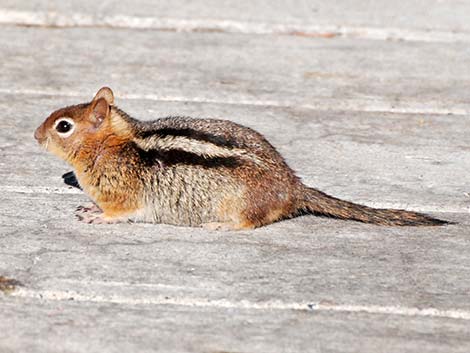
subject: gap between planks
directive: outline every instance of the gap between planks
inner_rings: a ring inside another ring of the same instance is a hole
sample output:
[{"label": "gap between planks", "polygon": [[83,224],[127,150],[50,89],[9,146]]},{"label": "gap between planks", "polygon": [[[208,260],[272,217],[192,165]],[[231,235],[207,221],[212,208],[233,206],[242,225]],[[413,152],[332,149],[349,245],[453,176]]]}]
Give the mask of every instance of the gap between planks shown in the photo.
[{"label": "gap between planks", "polygon": [[[307,103],[299,103],[291,101],[260,100],[239,96],[233,98],[217,99],[201,96],[181,96],[150,94],[138,94],[118,93],[116,98],[126,100],[144,100],[164,102],[174,102],[216,104],[247,106],[255,106],[281,108],[291,108],[321,111],[344,111],[407,114],[457,115],[460,116],[466,116],[470,115],[470,105],[461,103],[451,102],[424,102],[404,100],[398,101],[394,99],[389,100],[373,97],[369,99],[355,99],[322,97],[312,100]],[[90,96],[77,91],[65,90],[43,89],[18,89],[0,88],[0,94],[26,95],[58,97],[73,97],[82,98],[89,100]]]},{"label": "gap between planks", "polygon": [[[461,207],[457,206],[427,205],[423,206],[397,202],[364,202],[351,200],[370,207],[379,208],[405,209],[411,211],[426,213],[470,213],[470,207]],[[0,185],[0,194],[10,193],[31,194],[54,194],[58,195],[65,194],[84,194],[81,190],[75,188],[61,187],[28,186],[4,186]]]},{"label": "gap between planks", "polygon": [[252,34],[291,35],[318,38],[333,38],[337,37],[376,40],[392,40],[430,42],[445,42],[449,43],[470,41],[470,33],[461,31],[450,31],[430,29],[414,29],[386,27],[327,25],[319,25],[296,23],[286,24],[274,23],[251,22],[236,20],[206,19],[187,19],[132,16],[120,14],[110,15],[105,13],[96,15],[80,13],[62,14],[57,12],[25,11],[0,9],[0,24],[29,26],[66,28],[67,27],[93,27],[160,30],[180,32],[214,32]]},{"label": "gap between planks", "polygon": [[406,316],[409,317],[422,317],[470,320],[470,312],[456,309],[444,310],[430,307],[424,308],[393,306],[368,305],[338,304],[315,302],[285,302],[277,300],[253,302],[248,300],[234,301],[226,299],[210,299],[183,297],[173,297],[166,295],[159,295],[155,294],[145,298],[138,298],[115,295],[84,294],[76,291],[50,290],[31,290],[23,288],[19,288],[9,295],[16,297],[37,299],[55,301],[67,301],[72,300],[80,302],[107,303],[129,305],[171,305],[202,308],[236,309],[245,310],[287,310],[321,312],[360,313]]}]

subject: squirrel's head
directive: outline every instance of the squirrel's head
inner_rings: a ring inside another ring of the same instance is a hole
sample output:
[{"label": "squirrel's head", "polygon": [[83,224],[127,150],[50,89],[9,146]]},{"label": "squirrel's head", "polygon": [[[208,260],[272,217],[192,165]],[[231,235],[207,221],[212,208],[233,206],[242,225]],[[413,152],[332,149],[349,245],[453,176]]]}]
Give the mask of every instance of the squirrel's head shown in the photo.
[{"label": "squirrel's head", "polygon": [[114,96],[112,90],[107,87],[103,87],[97,93],[90,103],[81,104],[60,109],[52,113],[36,130],[34,134],[35,139],[44,147],[49,151],[57,155],[67,161],[72,162],[73,155],[83,147],[89,145],[90,147],[97,141],[102,141],[110,131],[109,127],[110,123],[111,107],[114,103]]}]

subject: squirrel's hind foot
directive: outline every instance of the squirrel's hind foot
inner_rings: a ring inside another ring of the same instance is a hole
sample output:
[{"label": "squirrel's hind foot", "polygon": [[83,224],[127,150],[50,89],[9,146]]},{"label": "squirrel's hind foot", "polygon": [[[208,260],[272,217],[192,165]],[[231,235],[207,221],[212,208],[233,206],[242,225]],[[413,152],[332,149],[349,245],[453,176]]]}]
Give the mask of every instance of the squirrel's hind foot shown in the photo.
[{"label": "squirrel's hind foot", "polygon": [[207,222],[209,223],[205,223],[201,224],[201,227],[205,229],[210,230],[229,231],[234,230],[251,229],[255,228],[254,224],[249,223],[245,222],[244,223],[222,222]]}]

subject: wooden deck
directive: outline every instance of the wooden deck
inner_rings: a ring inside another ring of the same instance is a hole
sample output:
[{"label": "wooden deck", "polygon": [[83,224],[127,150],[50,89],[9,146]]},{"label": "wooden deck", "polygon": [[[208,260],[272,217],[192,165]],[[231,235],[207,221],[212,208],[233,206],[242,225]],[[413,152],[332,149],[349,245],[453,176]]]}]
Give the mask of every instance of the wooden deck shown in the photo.
[{"label": "wooden deck", "polygon": [[[470,169],[470,1],[336,1],[203,1],[100,1],[83,0],[79,2],[2,0],[0,10],[0,275],[21,282],[15,289],[0,284],[0,352],[274,352],[470,352],[470,191],[468,173]],[[118,106],[140,120],[169,115],[226,118],[259,130],[273,143],[307,184],[339,197],[377,207],[403,208],[430,213],[459,224],[435,228],[388,228],[307,216],[251,231],[210,233],[201,229],[145,224],[83,225],[74,218],[74,208],[87,200],[85,195],[62,184],[61,175],[70,168],[38,147],[31,134],[49,113],[58,107],[90,100],[103,84],[114,88]]]}]

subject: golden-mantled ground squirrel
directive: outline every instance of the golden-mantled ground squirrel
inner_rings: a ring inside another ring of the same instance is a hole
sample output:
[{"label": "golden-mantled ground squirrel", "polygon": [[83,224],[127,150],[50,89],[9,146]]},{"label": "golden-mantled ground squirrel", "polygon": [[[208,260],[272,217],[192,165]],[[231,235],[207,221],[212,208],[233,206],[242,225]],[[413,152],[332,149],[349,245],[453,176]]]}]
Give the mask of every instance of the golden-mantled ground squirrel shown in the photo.
[{"label": "golden-mantled ground squirrel", "polygon": [[413,226],[431,226],[448,223],[422,214],[401,210],[375,209],[335,198],[303,184],[272,145],[260,134],[249,128],[224,120],[171,117],[145,122],[132,118],[114,105],[114,95],[110,88],[105,87],[100,89],[91,102],[63,108],[52,113],[36,131],[34,135],[41,145],[72,165],[79,184],[83,190],[95,203],[95,207],[80,207],[77,211],[78,218],[89,223],[109,223],[131,220],[189,226],[204,226],[211,229],[250,229],[302,214],[315,214],[382,225]]}]

